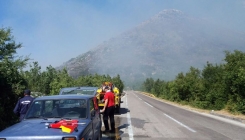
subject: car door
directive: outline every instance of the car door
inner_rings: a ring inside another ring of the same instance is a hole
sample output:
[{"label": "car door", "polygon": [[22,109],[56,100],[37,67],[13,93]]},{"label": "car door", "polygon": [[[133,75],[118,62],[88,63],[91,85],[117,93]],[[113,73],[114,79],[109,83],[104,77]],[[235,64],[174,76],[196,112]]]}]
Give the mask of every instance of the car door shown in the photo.
[{"label": "car door", "polygon": [[93,127],[93,129],[94,139],[98,137],[100,134],[101,127],[100,114],[98,108],[98,106],[94,100],[94,98],[97,98],[95,97],[93,98],[91,98],[90,101],[90,111]]},{"label": "car door", "polygon": [[96,127],[98,130],[99,132],[101,129],[102,124],[101,117],[101,116],[99,108],[98,101],[97,97],[93,97],[92,101],[93,99],[94,108],[96,115],[95,113],[96,117],[96,123],[97,121],[96,126]]}]

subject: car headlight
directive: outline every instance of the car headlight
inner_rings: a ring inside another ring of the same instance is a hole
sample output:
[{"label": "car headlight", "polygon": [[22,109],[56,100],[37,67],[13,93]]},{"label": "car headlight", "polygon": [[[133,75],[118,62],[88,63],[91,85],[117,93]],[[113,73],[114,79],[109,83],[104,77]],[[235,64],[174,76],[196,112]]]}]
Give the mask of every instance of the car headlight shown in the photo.
[{"label": "car headlight", "polygon": [[[76,140],[76,138],[74,137],[63,137],[62,140]],[[0,138],[0,140],[1,140],[1,139]]]}]

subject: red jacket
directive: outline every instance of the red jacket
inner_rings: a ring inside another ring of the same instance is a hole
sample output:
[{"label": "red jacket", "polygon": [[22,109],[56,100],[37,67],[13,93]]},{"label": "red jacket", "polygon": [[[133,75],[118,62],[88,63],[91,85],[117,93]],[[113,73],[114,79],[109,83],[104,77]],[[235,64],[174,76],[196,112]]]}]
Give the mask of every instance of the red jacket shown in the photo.
[{"label": "red jacket", "polygon": [[108,102],[107,107],[115,106],[115,100],[114,102],[115,98],[114,93],[110,92],[112,91],[107,91],[104,96],[104,100],[108,99]]}]

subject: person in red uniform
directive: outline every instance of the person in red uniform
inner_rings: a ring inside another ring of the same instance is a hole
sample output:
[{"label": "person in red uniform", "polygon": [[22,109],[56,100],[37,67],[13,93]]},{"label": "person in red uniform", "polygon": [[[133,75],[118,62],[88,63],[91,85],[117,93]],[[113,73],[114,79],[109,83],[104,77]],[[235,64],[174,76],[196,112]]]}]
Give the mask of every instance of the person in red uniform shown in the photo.
[{"label": "person in red uniform", "polygon": [[[109,86],[106,86],[105,88],[105,92],[106,92],[104,96],[104,98],[105,102],[104,107],[101,111],[101,113],[105,113],[103,115],[103,120],[105,128],[105,132],[110,132],[114,133],[115,131],[115,126],[114,113],[115,107],[115,103],[114,99],[115,101],[114,93],[112,93]],[[110,122],[111,130],[109,130],[108,118],[109,116]]]}]

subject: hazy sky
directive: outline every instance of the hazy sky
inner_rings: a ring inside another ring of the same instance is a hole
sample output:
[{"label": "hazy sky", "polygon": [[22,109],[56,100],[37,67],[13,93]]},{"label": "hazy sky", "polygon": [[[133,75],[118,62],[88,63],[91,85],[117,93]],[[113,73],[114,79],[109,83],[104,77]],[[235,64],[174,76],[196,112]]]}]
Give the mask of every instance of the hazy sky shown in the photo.
[{"label": "hazy sky", "polygon": [[245,32],[245,0],[21,0],[0,0],[0,24],[1,28],[12,27],[12,34],[16,43],[22,43],[23,48],[18,50],[18,56],[28,56],[34,61],[38,61],[39,65],[44,69],[51,64],[54,67],[60,66],[64,62],[88,51],[103,42],[128,30],[133,28],[142,22],[148,19],[163,10],[168,9],[175,9],[180,10],[188,15],[209,20],[215,23],[228,28],[234,29],[240,32]]}]

